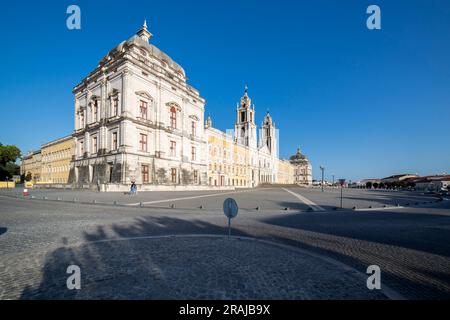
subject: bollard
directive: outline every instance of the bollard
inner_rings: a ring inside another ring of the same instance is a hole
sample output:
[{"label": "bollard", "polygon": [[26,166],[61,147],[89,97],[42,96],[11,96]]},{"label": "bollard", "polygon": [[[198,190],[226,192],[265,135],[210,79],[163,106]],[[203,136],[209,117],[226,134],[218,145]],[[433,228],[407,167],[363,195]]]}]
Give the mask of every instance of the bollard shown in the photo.
[{"label": "bollard", "polygon": [[139,203],[140,207],[144,207],[144,206],[143,202],[141,202]]},{"label": "bollard", "polygon": [[204,206],[202,205],[200,205],[199,209],[204,209]]},{"label": "bollard", "polygon": [[373,208],[371,207],[373,206],[369,206],[369,209]]},{"label": "bollard", "polygon": [[93,204],[96,204],[97,202],[97,200],[95,198],[93,201]]},{"label": "bollard", "polygon": [[286,207],[282,210],[287,211],[290,209],[287,207]]},{"label": "bollard", "polygon": [[116,205],[117,205],[117,200],[114,200],[113,204]]},{"label": "bollard", "polygon": [[260,207],[258,206],[254,209],[258,211],[260,210]]},{"label": "bollard", "polygon": [[170,204],[170,208],[174,209],[173,208],[175,207],[174,204]]},{"label": "bollard", "polygon": [[355,206],[351,209],[356,210],[358,208]]}]

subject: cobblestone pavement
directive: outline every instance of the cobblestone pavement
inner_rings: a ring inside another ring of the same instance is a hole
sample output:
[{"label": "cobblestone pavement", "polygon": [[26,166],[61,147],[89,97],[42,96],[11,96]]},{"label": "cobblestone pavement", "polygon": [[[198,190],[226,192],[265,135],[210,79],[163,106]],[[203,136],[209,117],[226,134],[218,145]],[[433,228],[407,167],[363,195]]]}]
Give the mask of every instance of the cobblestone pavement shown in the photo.
[{"label": "cobblestone pavement", "polygon": [[[450,298],[450,209],[448,202],[401,209],[364,212],[346,211],[306,212],[300,209],[284,211],[276,210],[247,211],[243,210],[233,222],[233,234],[263,239],[285,244],[326,258],[321,260],[325,267],[329,259],[342,262],[364,274],[368,265],[376,264],[382,268],[382,283],[407,298],[443,299]],[[2,297],[15,291],[16,297],[39,297],[38,279],[44,284],[46,269],[57,260],[68,262],[66,254],[73,253],[75,257],[83,261],[81,257],[90,257],[92,274],[98,266],[105,266],[110,259],[103,248],[107,243],[91,245],[87,242],[134,237],[143,237],[174,234],[226,234],[226,220],[220,210],[152,208],[108,206],[38,200],[26,200],[0,196],[0,286],[3,290]],[[112,258],[113,265],[134,268],[144,268],[129,263],[128,248],[123,241],[108,250],[115,253]],[[311,285],[323,286],[323,298],[329,298],[334,291],[325,286],[330,278],[323,278],[319,272],[309,277]],[[28,272],[34,281],[32,285],[26,282]],[[157,242],[141,241],[155,248]],[[276,270],[268,268],[264,272],[273,272],[276,279]],[[166,250],[163,240],[159,250]],[[98,289],[98,283],[94,281],[90,284]],[[98,297],[107,296],[105,292],[98,293]],[[346,298],[345,294],[334,297]],[[356,290],[354,297],[360,297]],[[297,201],[292,196],[289,201]],[[184,266],[189,270],[189,262]],[[139,243],[134,250],[139,250]],[[255,190],[255,198],[259,191]]]},{"label": "cobblestone pavement", "polygon": [[[11,269],[4,277],[0,298],[7,299],[198,299],[378,299],[386,298],[381,292],[367,290],[365,278],[356,275],[354,271],[324,261],[306,254],[260,242],[222,238],[196,237],[143,239],[93,242],[73,247],[61,247],[49,253],[42,252],[8,257],[7,269]],[[67,277],[66,268],[73,263],[81,268],[81,290],[68,290],[66,286]],[[36,268],[29,267],[36,264]]]},{"label": "cobblestone pavement", "polygon": [[[141,203],[147,207],[158,208],[166,208],[173,204],[177,208],[193,209],[201,206],[209,210],[221,210],[224,198],[233,197],[239,203],[242,210],[254,211],[257,207],[261,210],[279,210],[287,207],[294,210],[306,210],[310,207],[281,188],[273,188],[244,189],[236,190],[186,191],[166,192],[140,192],[134,197],[120,192],[106,193],[84,190],[33,189],[29,189],[29,198],[56,200],[67,202],[75,201],[85,203],[132,205],[137,206]],[[436,200],[435,196],[412,192],[353,189],[344,189],[343,194],[343,208],[350,208],[356,207],[361,208],[391,206],[408,204],[412,205],[419,202]],[[331,188],[323,192],[316,188],[310,188],[288,187],[288,189],[305,197],[326,209],[330,210],[340,206],[340,189]],[[7,194],[13,196],[23,197],[21,188],[6,190],[0,190],[0,194]]]}]

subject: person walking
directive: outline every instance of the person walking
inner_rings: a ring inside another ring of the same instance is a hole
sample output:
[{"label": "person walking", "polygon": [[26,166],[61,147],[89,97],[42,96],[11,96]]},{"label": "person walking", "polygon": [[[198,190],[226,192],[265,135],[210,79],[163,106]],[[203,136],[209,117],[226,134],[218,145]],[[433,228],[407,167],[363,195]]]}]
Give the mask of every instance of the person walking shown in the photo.
[{"label": "person walking", "polygon": [[131,185],[130,191],[131,195],[136,195],[137,193],[137,186],[134,180],[133,182],[132,180]]}]

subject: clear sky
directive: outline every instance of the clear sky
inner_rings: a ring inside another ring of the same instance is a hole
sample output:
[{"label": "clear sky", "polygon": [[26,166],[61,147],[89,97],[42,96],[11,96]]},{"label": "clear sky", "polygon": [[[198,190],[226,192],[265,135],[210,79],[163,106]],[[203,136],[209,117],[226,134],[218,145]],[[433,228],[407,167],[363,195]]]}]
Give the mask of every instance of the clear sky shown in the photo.
[{"label": "clear sky", "polygon": [[[450,1],[399,1],[325,0],[295,1],[218,0],[210,1],[128,1],[18,1],[2,3],[0,15],[1,48],[0,53],[0,143],[18,145],[24,153],[46,142],[73,133],[73,101],[72,88],[93,69],[109,50],[130,37],[140,28],[145,16],[153,36],[151,42],[169,55],[185,69],[191,85],[197,88],[207,101],[206,114],[210,113],[215,127],[223,130],[233,127],[236,104],[243,92],[244,83],[248,85],[250,95],[256,106],[258,125],[268,108],[280,132],[280,156],[289,157],[299,146],[312,162],[315,179],[320,176],[319,164],[325,166],[327,179],[331,177],[353,179],[380,177],[403,172],[429,174],[450,172]],[[368,30],[366,26],[366,9],[371,3],[381,7],[382,30]],[[81,30],[67,30],[66,25],[66,10],[69,4],[78,4],[81,9]]]}]

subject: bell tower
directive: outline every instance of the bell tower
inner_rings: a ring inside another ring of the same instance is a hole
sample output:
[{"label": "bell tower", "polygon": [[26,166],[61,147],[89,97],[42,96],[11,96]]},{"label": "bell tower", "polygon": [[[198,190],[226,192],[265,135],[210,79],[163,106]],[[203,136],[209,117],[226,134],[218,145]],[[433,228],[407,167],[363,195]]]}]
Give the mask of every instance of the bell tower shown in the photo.
[{"label": "bell tower", "polygon": [[260,137],[261,137],[260,144],[260,148],[266,146],[272,155],[276,155],[277,153],[276,129],[272,118],[268,111],[266,115],[264,118],[262,125]]},{"label": "bell tower", "polygon": [[255,149],[257,148],[256,126],[254,121],[255,115],[255,107],[251,104],[251,100],[248,95],[248,89],[245,85],[244,95],[241,97],[240,102],[237,106],[237,117],[235,125],[235,137],[238,143]]}]

